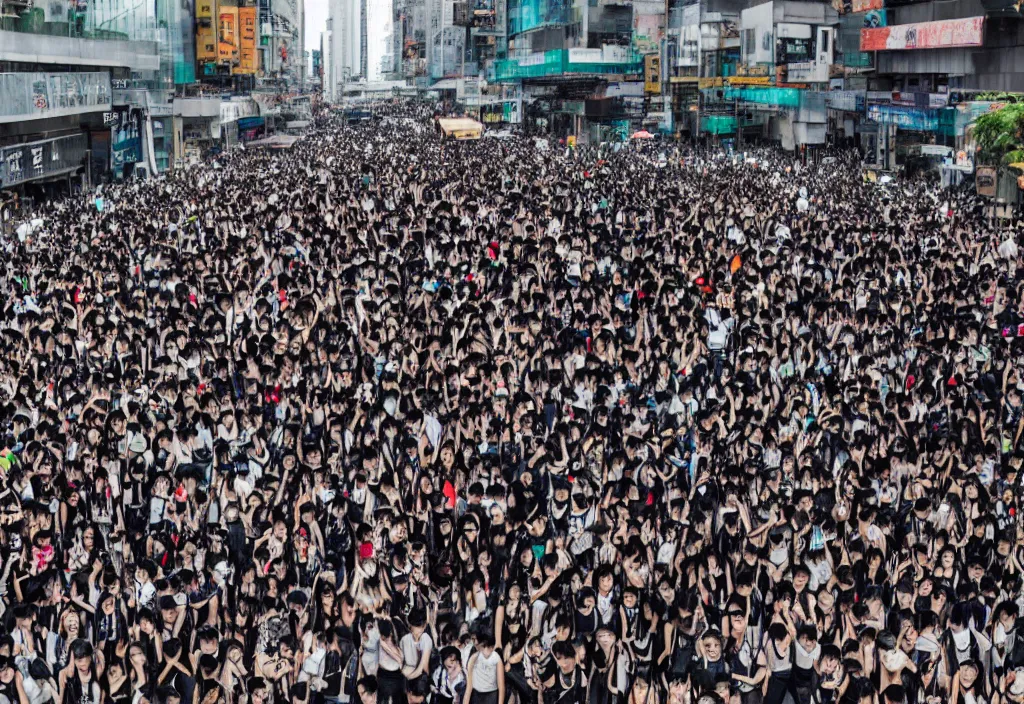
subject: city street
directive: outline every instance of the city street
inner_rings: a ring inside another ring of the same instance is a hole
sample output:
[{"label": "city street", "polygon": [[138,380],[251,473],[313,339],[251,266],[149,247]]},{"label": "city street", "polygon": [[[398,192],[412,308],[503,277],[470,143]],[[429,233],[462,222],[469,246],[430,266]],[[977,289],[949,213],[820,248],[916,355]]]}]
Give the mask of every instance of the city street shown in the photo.
[{"label": "city street", "polygon": [[719,704],[841,702],[920,703],[988,688],[1013,695],[1005,673],[1024,666],[1024,638],[1010,641],[1020,592],[1021,518],[1017,493],[1024,450],[1024,307],[1016,222],[994,221],[974,186],[941,190],[935,176],[867,178],[858,152],[823,148],[816,163],[771,146],[736,152],[639,135],[620,145],[578,145],[508,133],[476,139],[471,120],[434,122],[432,106],[382,100],[359,116],[320,106],[300,138],[271,137],[170,172],[36,205],[3,238],[0,380],[0,541],[12,637],[0,640],[0,691],[12,681],[66,702],[304,702],[527,704]]}]

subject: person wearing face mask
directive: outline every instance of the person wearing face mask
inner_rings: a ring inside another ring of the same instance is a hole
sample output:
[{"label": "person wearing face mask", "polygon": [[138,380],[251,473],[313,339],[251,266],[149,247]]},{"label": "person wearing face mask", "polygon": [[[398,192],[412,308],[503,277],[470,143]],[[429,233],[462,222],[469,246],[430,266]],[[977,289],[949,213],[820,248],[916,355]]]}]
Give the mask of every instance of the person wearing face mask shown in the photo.
[{"label": "person wearing face mask", "polygon": [[992,640],[993,650],[992,662],[993,667],[1005,672],[1024,667],[1024,638],[1020,638],[1016,630],[1019,607],[1015,602],[1003,601],[995,609],[993,615],[993,636]]},{"label": "person wearing face mask", "polygon": [[988,662],[991,654],[991,643],[984,635],[976,631],[971,624],[967,604],[961,603],[954,606],[950,616],[948,629],[943,636],[943,645],[945,652],[945,658],[943,663],[947,669],[946,673],[951,677],[959,670],[961,664],[968,661],[984,664]]}]

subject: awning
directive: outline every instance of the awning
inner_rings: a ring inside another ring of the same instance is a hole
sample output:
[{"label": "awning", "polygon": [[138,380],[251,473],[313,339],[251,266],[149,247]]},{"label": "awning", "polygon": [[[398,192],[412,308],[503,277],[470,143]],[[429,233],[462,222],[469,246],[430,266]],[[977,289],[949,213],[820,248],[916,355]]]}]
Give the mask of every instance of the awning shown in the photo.
[{"label": "awning", "polygon": [[439,118],[438,123],[440,128],[446,137],[450,136],[457,140],[473,140],[480,139],[484,130],[483,124],[474,120],[467,118]]},{"label": "awning", "polygon": [[310,122],[307,120],[295,120],[293,121],[289,121],[285,123],[285,129],[303,129],[309,126]]}]

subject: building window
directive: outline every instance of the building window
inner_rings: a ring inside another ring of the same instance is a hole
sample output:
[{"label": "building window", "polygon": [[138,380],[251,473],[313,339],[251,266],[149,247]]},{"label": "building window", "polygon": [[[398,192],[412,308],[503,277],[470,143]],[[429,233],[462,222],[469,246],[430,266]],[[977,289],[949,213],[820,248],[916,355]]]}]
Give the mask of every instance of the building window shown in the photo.
[{"label": "building window", "polygon": [[756,37],[754,28],[743,29],[743,46],[744,55],[750,55],[755,53],[756,47]]}]

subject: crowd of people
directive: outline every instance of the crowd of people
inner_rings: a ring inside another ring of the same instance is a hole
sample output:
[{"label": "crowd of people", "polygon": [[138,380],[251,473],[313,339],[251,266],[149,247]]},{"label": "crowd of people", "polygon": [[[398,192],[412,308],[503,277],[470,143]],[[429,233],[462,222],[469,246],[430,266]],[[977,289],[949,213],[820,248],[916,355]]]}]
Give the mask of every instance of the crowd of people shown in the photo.
[{"label": "crowd of people", "polygon": [[48,203],[2,241],[0,317],[0,704],[1021,704],[1024,700],[1020,472],[1024,449],[1024,302],[1015,223],[993,220],[978,197],[914,180],[864,184],[853,153],[806,164],[768,148],[743,155],[665,145],[545,150],[525,137],[444,142],[420,108],[392,102],[377,106],[374,123],[349,126],[325,111],[290,152],[242,150],[147,181],[105,187],[101,197]]}]

